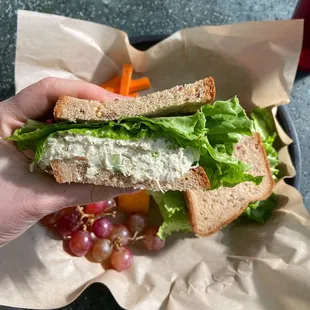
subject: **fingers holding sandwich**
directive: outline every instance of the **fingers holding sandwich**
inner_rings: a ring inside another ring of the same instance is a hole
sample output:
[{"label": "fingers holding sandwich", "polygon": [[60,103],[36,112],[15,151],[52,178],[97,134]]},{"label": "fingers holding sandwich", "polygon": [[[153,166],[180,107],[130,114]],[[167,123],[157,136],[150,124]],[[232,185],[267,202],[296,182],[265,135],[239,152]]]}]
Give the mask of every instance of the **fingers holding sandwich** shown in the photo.
[{"label": "fingers holding sandwich", "polygon": [[65,207],[80,205],[84,205],[112,199],[119,196],[136,192],[136,190],[129,188],[119,188],[103,186],[99,186],[84,184],[79,184],[61,185],[51,181],[49,190],[46,183],[42,184],[42,189],[41,194],[37,194],[37,198],[41,196],[41,200],[39,204],[34,201],[31,208],[28,209],[34,213],[35,220],[44,216],[62,209]]},{"label": "fingers holding sandwich", "polygon": [[[30,119],[40,119],[52,112],[52,111],[57,100],[60,96],[71,96],[82,99],[95,100],[102,102],[117,98],[124,98],[122,96],[112,93],[94,84],[78,80],[71,80],[49,77],[41,80],[27,87],[14,96],[2,102],[2,109],[7,115],[6,119],[10,120],[10,125],[14,127],[13,129],[20,127],[22,122],[23,123]],[[11,135],[10,131],[7,135]]]}]

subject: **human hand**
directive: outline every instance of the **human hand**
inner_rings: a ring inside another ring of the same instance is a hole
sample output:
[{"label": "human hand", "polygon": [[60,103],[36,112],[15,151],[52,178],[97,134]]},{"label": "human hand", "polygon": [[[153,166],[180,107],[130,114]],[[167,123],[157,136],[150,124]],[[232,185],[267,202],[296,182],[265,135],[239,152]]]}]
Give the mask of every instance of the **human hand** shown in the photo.
[{"label": "human hand", "polygon": [[[14,144],[0,139],[0,193],[1,198],[0,213],[0,246],[9,242],[21,234],[44,216],[69,206],[107,200],[133,190],[80,184],[58,184],[53,177],[41,171],[30,172],[29,167],[31,160],[23,153],[18,151]],[[16,95],[0,103],[0,138],[5,138],[13,134],[14,130],[20,127],[29,119],[36,119],[43,118],[50,114],[59,96],[66,95],[86,99],[90,99],[102,101],[115,98],[119,96],[106,91],[98,86],[84,82],[54,78],[46,78],[26,88]]]}]

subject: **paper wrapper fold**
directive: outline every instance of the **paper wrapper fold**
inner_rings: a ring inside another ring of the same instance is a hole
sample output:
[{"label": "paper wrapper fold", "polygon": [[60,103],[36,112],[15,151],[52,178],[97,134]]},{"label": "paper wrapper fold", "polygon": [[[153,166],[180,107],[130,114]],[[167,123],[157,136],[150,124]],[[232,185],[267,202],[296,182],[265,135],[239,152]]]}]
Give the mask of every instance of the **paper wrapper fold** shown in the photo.
[{"label": "paper wrapper fold", "polygon": [[[179,235],[169,240],[164,250],[155,254],[138,253],[131,269],[121,273],[111,270],[105,272],[100,264],[90,263],[87,259],[72,257],[62,250],[62,242],[54,239],[48,231],[38,224],[12,243],[0,249],[0,304],[18,307],[50,309],[60,307],[72,302],[92,282],[101,282],[107,285],[121,306],[128,309],[231,309],[310,309],[310,222],[299,192],[281,180],[275,190],[280,196],[278,209],[265,225],[245,224],[231,225],[209,238],[195,238],[191,236]],[[99,84],[119,73],[123,63],[131,62],[136,72],[147,75],[152,83],[151,91],[163,89],[209,76],[215,77],[218,98],[225,100],[237,94],[242,105],[250,112],[254,106],[267,107],[288,104],[301,48],[303,24],[301,20],[256,22],[224,26],[210,26],[181,30],[145,52],[138,51],[130,45],[127,35],[123,32],[106,26],[63,17],[24,11],[18,11],[18,24],[16,60],[16,92],[47,76],[86,80]],[[278,130],[282,143],[280,158],[289,178],[295,174],[287,149],[290,139],[278,125]]]}]

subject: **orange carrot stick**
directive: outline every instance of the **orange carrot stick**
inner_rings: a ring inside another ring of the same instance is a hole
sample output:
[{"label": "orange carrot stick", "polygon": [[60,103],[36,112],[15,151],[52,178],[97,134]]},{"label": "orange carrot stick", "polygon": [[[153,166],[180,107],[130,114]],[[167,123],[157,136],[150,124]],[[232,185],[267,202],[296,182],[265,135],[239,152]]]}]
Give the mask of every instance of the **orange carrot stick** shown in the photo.
[{"label": "orange carrot stick", "polygon": [[118,93],[117,89],[116,89],[113,87],[105,86],[107,87],[103,87],[104,89],[110,92],[114,93]]},{"label": "orange carrot stick", "polygon": [[[130,83],[128,96],[135,97],[138,95],[137,92],[147,89],[151,87],[151,85],[150,81],[148,77],[142,77],[142,78],[134,80],[130,80]],[[115,93],[119,94],[120,92],[121,77],[117,76],[106,82],[101,84],[100,86],[109,91]]]},{"label": "orange carrot stick", "polygon": [[127,96],[129,93],[129,89],[132,77],[133,70],[133,66],[130,64],[124,64],[122,68],[122,73],[120,87],[120,95]]},{"label": "orange carrot stick", "polygon": [[100,86],[104,88],[106,87],[119,88],[120,84],[121,78],[120,76],[117,76],[113,78],[112,79],[101,84]]},{"label": "orange carrot stick", "polygon": [[131,93],[135,92],[138,92],[142,90],[147,89],[151,87],[151,85],[150,81],[148,77],[144,77],[139,79],[133,80],[132,79],[130,84],[129,91]]},{"label": "orange carrot stick", "polygon": [[129,93],[128,96],[133,97],[134,97],[134,98],[138,96],[138,93]]}]

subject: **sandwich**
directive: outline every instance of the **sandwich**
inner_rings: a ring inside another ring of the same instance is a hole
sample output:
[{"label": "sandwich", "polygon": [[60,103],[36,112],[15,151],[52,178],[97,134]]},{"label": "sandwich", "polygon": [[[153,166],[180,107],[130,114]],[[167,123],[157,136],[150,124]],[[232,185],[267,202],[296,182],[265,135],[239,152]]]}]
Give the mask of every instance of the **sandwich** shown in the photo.
[{"label": "sandwich", "polygon": [[274,186],[274,181],[263,135],[255,124],[255,120],[249,118],[236,97],[223,101],[215,100],[216,89],[213,78],[209,77],[194,83],[175,87],[136,98],[115,99],[101,102],[63,96],[59,98],[54,109],[55,123],[49,124],[30,120],[7,140],[15,141],[19,150],[33,150],[35,154],[32,167],[37,167],[51,174],[60,183],[80,183],[149,190],[160,209],[164,220],[158,234],[163,239],[175,231],[194,231],[197,235],[206,236],[213,233],[242,214],[249,204],[262,201],[270,196]]},{"label": "sandwich", "polygon": [[[250,174],[258,176],[261,175],[264,177],[261,183],[257,185],[252,182],[243,182],[238,184],[232,188],[222,187],[216,190],[206,192],[199,190],[195,191],[191,190],[186,191],[185,197],[187,204],[193,229],[195,233],[201,236],[209,236],[240,216],[247,206],[251,203],[264,200],[268,198],[272,191],[274,186],[274,181],[271,172],[266,153],[259,133],[254,133],[253,136],[244,138],[235,146],[234,154],[238,159],[251,165]],[[208,221],[204,221],[207,217]]]},{"label": "sandwich", "polygon": [[253,122],[253,132],[251,136],[243,136],[234,147],[233,155],[241,161],[249,164],[249,168],[248,173],[254,176],[263,176],[261,183],[257,184],[248,181],[240,183],[232,187],[222,186],[216,189],[202,190],[188,190],[184,192],[169,191],[164,193],[156,192],[150,192],[161,213],[163,221],[158,230],[158,235],[161,239],[165,239],[172,234],[179,231],[186,232],[193,232],[197,236],[202,237],[206,237],[211,235],[233,222],[250,221],[262,224],[266,222],[271,216],[277,202],[277,197],[273,192],[274,186],[279,174],[279,163],[278,154],[274,146],[277,136],[275,125],[271,111],[267,109],[256,108],[251,114]]},{"label": "sandwich", "polygon": [[174,190],[179,191],[216,188],[223,185],[232,186],[244,181],[261,182],[261,176],[254,176],[246,172],[248,166],[232,155],[233,146],[238,140],[240,136],[251,135],[252,122],[246,115],[236,97],[226,101],[215,101],[215,87],[213,78],[207,78],[197,82],[150,94],[142,97],[110,100],[103,103],[62,96],[55,105],[54,116],[57,122],[52,125],[29,120],[22,128],[17,130],[9,139],[16,142],[20,150],[31,149],[35,152],[34,165],[52,174],[58,183],[85,183],[118,187],[128,187],[158,191]]}]

